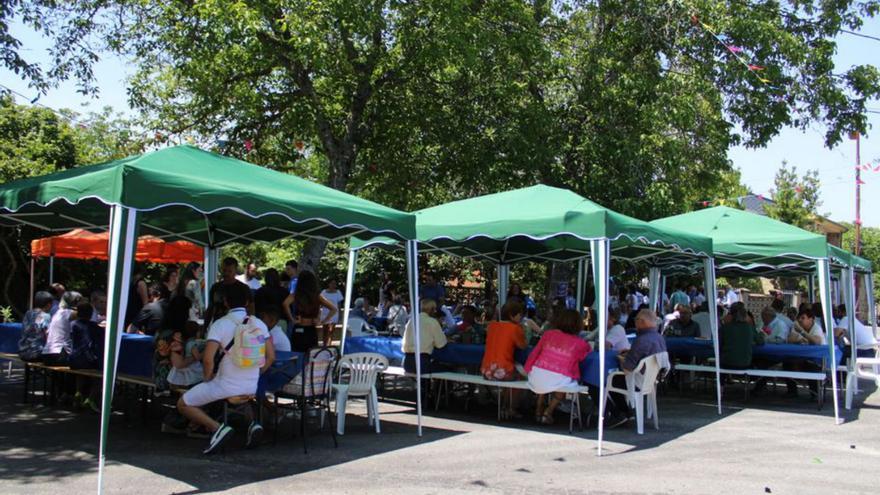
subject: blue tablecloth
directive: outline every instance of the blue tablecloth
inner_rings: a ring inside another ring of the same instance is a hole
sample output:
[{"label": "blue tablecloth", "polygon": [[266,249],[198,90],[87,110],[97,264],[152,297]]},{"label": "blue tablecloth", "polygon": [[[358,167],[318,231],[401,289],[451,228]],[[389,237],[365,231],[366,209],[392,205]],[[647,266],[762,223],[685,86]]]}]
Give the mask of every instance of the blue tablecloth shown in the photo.
[{"label": "blue tablecloth", "polygon": [[22,323],[2,323],[0,326],[0,352],[9,353],[18,353],[18,343],[21,337],[22,331]]},{"label": "blue tablecloth", "polygon": [[153,378],[153,358],[155,347],[154,337],[146,335],[134,334],[127,333],[122,335],[121,345],[118,358],[117,373],[139,376]]},{"label": "blue tablecloth", "polygon": [[[358,352],[374,352],[384,355],[391,361],[402,362],[401,337],[354,337],[346,339],[345,350],[346,354]],[[479,366],[482,362],[485,346],[480,344],[462,344],[450,343],[441,349],[436,349],[433,353],[433,357],[439,361],[444,363],[462,366]],[[598,351],[593,351],[580,365],[582,383],[598,385],[600,376]],[[616,351],[608,350],[606,354],[606,372],[616,371],[618,363]],[[524,364],[533,347],[522,350],[516,350],[514,357],[518,363]]]},{"label": "blue tablecloth", "polygon": [[[770,344],[753,347],[753,356],[780,362],[787,359],[808,359],[820,364],[829,358],[829,349],[827,345]],[[711,340],[706,340],[682,337],[666,337],[667,349],[671,354],[682,356],[690,356],[706,358],[714,356],[713,344]],[[843,351],[840,347],[836,347],[836,356],[839,364],[843,358]]]}]

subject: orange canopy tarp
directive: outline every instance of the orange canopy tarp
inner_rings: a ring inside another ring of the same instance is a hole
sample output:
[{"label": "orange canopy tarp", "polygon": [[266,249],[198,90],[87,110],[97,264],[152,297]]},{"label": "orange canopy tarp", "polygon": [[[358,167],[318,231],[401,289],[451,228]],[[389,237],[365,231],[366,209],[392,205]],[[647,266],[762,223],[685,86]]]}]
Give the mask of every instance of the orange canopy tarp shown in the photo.
[{"label": "orange canopy tarp", "polygon": [[[93,233],[81,229],[77,229],[62,235],[33,240],[31,244],[32,257],[47,257],[83,259],[108,259],[108,244],[109,232]],[[204,251],[202,247],[185,241],[167,242],[152,236],[141,236],[138,241],[136,256],[137,261],[150,261],[158,263],[181,263],[193,261],[200,262],[204,261]]]}]

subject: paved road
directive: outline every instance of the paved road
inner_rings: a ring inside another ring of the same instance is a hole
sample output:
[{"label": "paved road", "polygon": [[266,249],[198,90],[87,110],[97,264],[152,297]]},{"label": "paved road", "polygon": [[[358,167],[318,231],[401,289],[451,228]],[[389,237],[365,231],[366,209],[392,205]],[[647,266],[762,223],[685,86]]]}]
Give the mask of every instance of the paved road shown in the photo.
[{"label": "paved road", "polygon": [[[867,404],[845,414],[846,424],[834,426],[829,405],[821,412],[805,396],[793,401],[779,396],[753,398],[744,405],[735,390],[722,416],[717,415],[709,393],[681,396],[674,392],[660,399],[661,431],[647,429],[644,436],[635,435],[633,426],[606,432],[606,457],[597,458],[595,429],[569,435],[565,426],[539,427],[526,421],[497,424],[491,407],[468,413],[458,409],[426,417],[424,437],[414,436],[415,417],[409,407],[383,402],[381,436],[369,431],[362,408],[354,407],[347,423],[348,430],[335,450],[328,432],[313,432],[308,455],[303,454],[301,438],[291,439],[289,426],[276,446],[268,442],[256,450],[246,451],[232,445],[226,454],[207,458],[198,454],[205,442],[160,433],[157,419],[145,426],[135,416],[128,424],[121,415],[115,416],[111,428],[106,493],[384,493],[636,493],[753,494],[866,493],[875,491],[880,479],[880,397],[872,385],[858,400]],[[63,494],[95,493],[98,415],[20,403],[20,377],[6,378],[5,372],[0,382],[0,493]]]}]

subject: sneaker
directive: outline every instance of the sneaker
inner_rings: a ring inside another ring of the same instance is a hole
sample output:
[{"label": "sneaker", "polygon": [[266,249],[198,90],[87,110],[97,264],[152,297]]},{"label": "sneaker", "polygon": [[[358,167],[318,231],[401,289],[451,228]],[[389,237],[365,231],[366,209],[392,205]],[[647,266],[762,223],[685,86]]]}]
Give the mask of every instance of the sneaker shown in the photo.
[{"label": "sneaker", "polygon": [[228,440],[232,438],[233,429],[229,426],[225,424],[221,424],[211,437],[209,445],[206,449],[203,450],[203,454],[209,455],[217,452]]},{"label": "sneaker", "polygon": [[604,426],[609,429],[613,429],[618,427],[628,422],[628,418],[624,415],[617,416],[612,416],[606,421]]},{"label": "sneaker", "polygon": [[263,432],[263,428],[257,421],[252,421],[248,428],[246,444],[245,445],[246,448],[252,448],[258,446],[262,437]]}]

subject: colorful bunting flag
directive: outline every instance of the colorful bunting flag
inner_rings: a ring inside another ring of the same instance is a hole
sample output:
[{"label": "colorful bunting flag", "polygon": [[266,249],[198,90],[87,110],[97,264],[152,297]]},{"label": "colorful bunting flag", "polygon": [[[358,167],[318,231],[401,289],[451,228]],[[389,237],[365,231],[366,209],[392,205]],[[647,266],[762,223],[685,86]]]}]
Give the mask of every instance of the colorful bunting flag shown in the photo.
[{"label": "colorful bunting flag", "polygon": [[867,183],[860,178],[856,178],[858,179],[856,181],[858,185],[863,185]]},{"label": "colorful bunting flag", "polygon": [[246,151],[250,152],[253,148],[253,142],[249,139],[247,140],[245,140],[244,144]]}]

